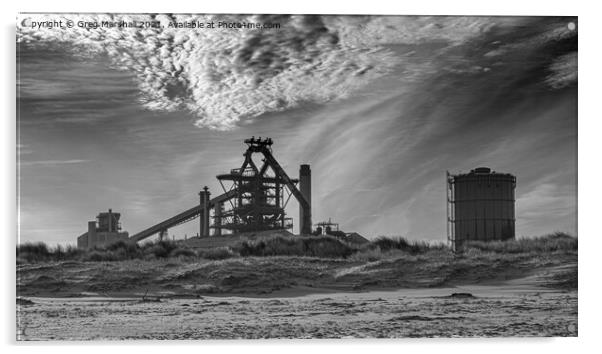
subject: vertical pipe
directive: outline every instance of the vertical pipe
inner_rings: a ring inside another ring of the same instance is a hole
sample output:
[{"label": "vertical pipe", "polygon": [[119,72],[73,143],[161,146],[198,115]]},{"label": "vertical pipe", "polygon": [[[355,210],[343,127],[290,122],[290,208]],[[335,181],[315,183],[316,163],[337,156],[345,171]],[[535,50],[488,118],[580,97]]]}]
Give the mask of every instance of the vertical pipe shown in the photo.
[{"label": "vertical pipe", "polygon": [[113,231],[112,226],[112,211],[110,208],[108,211],[108,219],[109,217],[108,224],[108,231],[111,232]]},{"label": "vertical pipe", "polygon": [[311,210],[311,172],[310,165],[304,164],[300,166],[299,178],[300,192],[308,204],[308,208],[304,208],[301,205],[299,209],[300,215],[299,219],[300,221],[300,234],[311,234],[312,223]]},{"label": "vertical pipe", "polygon": [[221,220],[223,208],[223,203],[219,202],[215,205],[214,209],[215,211],[215,217],[214,221],[216,228],[215,226],[214,236],[221,236],[222,232],[221,227]]},{"label": "vertical pipe", "polygon": [[450,187],[449,180],[449,171],[446,171],[446,233],[448,244],[452,247],[451,243],[450,226],[450,202],[449,191]]},{"label": "vertical pipe", "polygon": [[205,186],[204,189],[205,193],[204,214],[205,233],[204,236],[209,237],[210,235],[210,208],[209,203],[210,197],[210,193],[207,186]]},{"label": "vertical pipe", "polygon": [[201,191],[198,193],[199,197],[200,212],[199,219],[199,237],[202,237],[204,233],[204,206],[205,200],[204,193],[205,192]]},{"label": "vertical pipe", "polygon": [[209,195],[208,188],[206,185],[199,193],[200,206],[201,211],[199,217],[200,222],[199,237],[205,237],[209,236]]}]

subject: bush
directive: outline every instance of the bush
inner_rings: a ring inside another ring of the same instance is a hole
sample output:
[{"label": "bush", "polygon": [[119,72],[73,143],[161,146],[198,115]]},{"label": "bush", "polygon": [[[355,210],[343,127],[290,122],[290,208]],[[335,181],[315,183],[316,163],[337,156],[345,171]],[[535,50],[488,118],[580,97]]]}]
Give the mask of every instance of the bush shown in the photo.
[{"label": "bush", "polygon": [[232,249],[228,247],[219,247],[217,248],[213,248],[199,251],[199,256],[206,259],[213,260],[220,260],[235,257],[236,253]]},{"label": "bush", "polygon": [[122,259],[133,259],[142,258],[143,254],[142,250],[139,245],[135,242],[119,241],[108,245],[104,248],[108,251],[114,252],[117,256],[117,258]]},{"label": "bush", "polygon": [[170,252],[170,257],[195,257],[198,255],[192,249],[188,248],[176,248]]},{"label": "bush", "polygon": [[143,252],[147,254],[152,254],[158,258],[167,258],[174,249],[178,248],[176,242],[167,240],[162,240],[155,243],[152,243],[144,246],[148,247]]}]

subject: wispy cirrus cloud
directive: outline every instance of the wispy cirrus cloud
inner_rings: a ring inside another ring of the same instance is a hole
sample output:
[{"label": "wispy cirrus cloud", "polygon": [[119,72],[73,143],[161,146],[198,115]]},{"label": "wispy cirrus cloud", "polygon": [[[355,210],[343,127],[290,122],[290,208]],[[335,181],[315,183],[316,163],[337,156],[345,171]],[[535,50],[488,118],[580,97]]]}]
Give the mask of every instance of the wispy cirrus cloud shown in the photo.
[{"label": "wispy cirrus cloud", "polygon": [[89,162],[89,160],[77,159],[73,159],[69,160],[50,160],[28,161],[20,161],[19,164],[21,166],[48,166],[67,165],[85,163]]}]

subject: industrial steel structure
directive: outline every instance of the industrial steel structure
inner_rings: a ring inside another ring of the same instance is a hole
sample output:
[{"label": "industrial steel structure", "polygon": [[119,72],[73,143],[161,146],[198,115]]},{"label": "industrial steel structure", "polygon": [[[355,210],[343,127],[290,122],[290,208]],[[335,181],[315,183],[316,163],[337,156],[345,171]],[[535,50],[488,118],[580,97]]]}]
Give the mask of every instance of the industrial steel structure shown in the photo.
[{"label": "industrial steel structure", "polygon": [[77,248],[88,249],[98,246],[103,246],[120,240],[124,241],[128,240],[128,232],[121,232],[121,226],[119,221],[120,217],[120,213],[116,213],[109,209],[108,212],[102,212],[98,214],[96,221],[88,221],[88,231],[77,238]]},{"label": "industrial steel structure", "polygon": [[[273,139],[262,139],[253,137],[244,141],[247,147],[241,167],[217,176],[224,193],[212,199],[208,188],[204,187],[199,194],[200,204],[134,235],[130,239],[134,241],[140,241],[156,234],[166,235],[167,229],[199,217],[200,221],[200,237],[219,236],[227,232],[232,233],[285,229],[292,229],[292,219],[285,216],[285,209],[292,195],[298,201],[300,212],[300,234],[310,234],[312,226],[311,211],[311,173],[309,165],[301,165],[299,180],[290,178],[272,154]],[[256,153],[262,156],[262,163],[258,164],[253,158]]]},{"label": "industrial steel structure", "polygon": [[356,232],[345,232],[339,229],[339,224],[335,222],[334,223],[330,217],[327,221],[322,221],[315,224],[315,229],[312,234],[316,236],[330,236],[335,237],[343,241],[354,244],[360,245],[370,242],[368,240]]},{"label": "industrial steel structure", "polygon": [[[270,147],[273,143],[271,139],[264,140],[251,138],[244,141],[249,146],[244,155],[245,159],[241,167],[237,169],[232,169],[229,173],[218,175],[217,178],[225,193],[233,190],[236,194],[226,202],[216,206],[215,221],[212,227],[217,231],[226,230],[234,232],[261,231],[279,229],[292,229],[292,219],[286,217],[284,209],[292,193],[286,197],[286,186],[291,186],[289,190],[298,192],[296,186],[298,180],[290,179],[272,156]],[[253,155],[257,153],[264,155],[263,164],[258,165],[254,162]],[[301,201],[308,203],[303,195]]]},{"label": "industrial steel structure", "polygon": [[486,167],[479,167],[465,174],[451,175],[448,171],[446,176],[447,190],[447,232],[450,245],[454,251],[460,250],[466,241],[475,240],[483,241],[500,240],[506,240],[515,238],[515,197],[516,177],[506,173],[497,173]]},{"label": "industrial steel structure", "polygon": [[328,221],[325,221],[319,222],[315,225],[316,227],[314,233],[314,235],[329,235],[333,233],[338,233],[340,232],[338,223],[332,222],[332,221],[330,217]]}]

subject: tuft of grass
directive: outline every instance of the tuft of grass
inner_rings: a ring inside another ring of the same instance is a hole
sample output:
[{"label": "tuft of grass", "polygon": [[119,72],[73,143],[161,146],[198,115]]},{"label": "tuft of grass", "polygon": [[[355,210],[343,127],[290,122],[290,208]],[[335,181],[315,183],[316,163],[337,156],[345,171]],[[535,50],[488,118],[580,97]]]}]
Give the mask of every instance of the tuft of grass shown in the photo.
[{"label": "tuft of grass", "polygon": [[53,248],[48,247],[44,242],[37,242],[35,243],[26,243],[17,245],[16,250],[17,264],[34,263],[52,261],[58,261],[78,259],[82,254],[86,252],[72,245],[64,246],[58,245]]},{"label": "tuft of grass", "polygon": [[51,257],[52,253],[46,244],[42,242],[30,243],[26,243],[17,245],[16,252],[17,259],[23,262],[30,263],[41,262],[49,260]]},{"label": "tuft of grass", "polygon": [[151,254],[158,258],[168,258],[171,252],[178,248],[177,242],[166,240],[160,240],[155,243],[145,244],[143,250],[145,254]]},{"label": "tuft of grass", "polygon": [[244,257],[249,256],[303,256],[325,258],[346,258],[355,252],[355,249],[343,241],[331,236],[310,236],[308,237],[296,237],[292,238],[278,237],[253,241],[244,241],[236,247],[239,254]]},{"label": "tuft of grass", "polygon": [[414,255],[423,254],[433,250],[438,250],[446,248],[446,246],[442,244],[433,244],[423,241],[409,241],[402,237],[394,238],[381,236],[363,247],[366,249],[373,250],[378,249],[383,252],[398,250]]},{"label": "tuft of grass", "polygon": [[499,253],[545,253],[562,251],[569,252],[578,250],[578,239],[568,234],[560,232],[557,232],[549,235],[532,238],[522,238],[514,240],[500,241],[470,241],[465,244],[465,253],[475,249],[482,252]]},{"label": "tuft of grass", "polygon": [[142,249],[140,247],[137,243],[124,241],[120,241],[98,248],[93,249],[99,252],[103,252],[107,254],[106,258],[110,259],[119,260],[124,260],[141,258],[143,255]]},{"label": "tuft of grass", "polygon": [[426,254],[434,258],[444,256],[451,251],[448,246],[442,243],[433,244],[423,241],[409,241],[402,237],[389,237],[381,236],[367,244],[363,245],[354,253],[350,259],[356,261],[372,262],[385,259],[416,256]]},{"label": "tuft of grass", "polygon": [[393,258],[404,255],[405,253],[399,250],[382,251],[379,247],[373,248],[364,247],[359,250],[350,256],[349,260],[353,261],[368,262],[372,262],[381,260],[386,259]]},{"label": "tuft of grass", "polygon": [[170,259],[172,257],[197,257],[197,254],[192,249],[188,248],[184,248],[178,247],[171,251],[169,255]]},{"label": "tuft of grass", "polygon": [[85,255],[82,259],[82,260],[87,261],[98,262],[111,261],[115,261],[119,260],[116,255],[115,252],[99,250],[97,249],[93,249],[85,254]]},{"label": "tuft of grass", "polygon": [[84,250],[77,248],[77,246],[73,245],[68,245],[64,247],[57,245],[57,247],[55,250],[55,254],[57,258],[59,261],[68,260],[72,260],[80,258],[85,252]]},{"label": "tuft of grass", "polygon": [[237,256],[237,255],[231,248],[227,247],[215,247],[217,248],[206,249],[198,251],[200,257],[205,259],[212,260],[221,260],[231,258]]},{"label": "tuft of grass", "polygon": [[197,257],[196,253],[192,249],[180,247],[177,242],[169,241],[161,241],[148,243],[141,246],[137,243],[124,241],[119,241],[104,246],[96,247],[88,250],[80,249],[73,245],[63,246],[59,245],[54,248],[50,248],[44,242],[22,244],[17,246],[17,264],[22,264],[55,261],[75,260],[86,261],[118,261],[138,259],[178,257],[182,256],[191,257]]}]

